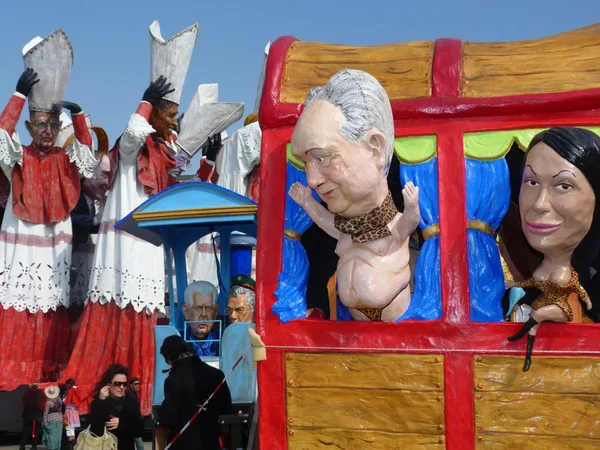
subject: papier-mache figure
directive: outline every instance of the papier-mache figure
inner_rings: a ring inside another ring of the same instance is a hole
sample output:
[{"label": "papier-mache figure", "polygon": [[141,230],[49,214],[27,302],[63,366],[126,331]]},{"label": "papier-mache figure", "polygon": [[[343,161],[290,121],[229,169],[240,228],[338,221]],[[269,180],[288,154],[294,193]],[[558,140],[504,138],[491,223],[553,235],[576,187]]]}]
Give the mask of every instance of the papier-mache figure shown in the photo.
[{"label": "papier-mache figure", "polygon": [[[159,24],[155,21],[150,26],[151,48],[151,83],[144,93],[140,105],[110,153],[112,170],[109,191],[98,235],[88,294],[89,299],[83,314],[81,328],[67,371],[68,375],[78,380],[81,389],[87,395],[104,368],[97,365],[97,361],[123,363],[143,380],[140,400],[143,414],[149,414],[153,376],[153,328],[156,322],[156,311],[165,312],[165,266],[163,249],[114,229],[114,224],[156,193],[175,184],[178,171],[178,149],[175,145],[178,109],[183,86],[196,40],[198,27],[196,23],[166,41],[161,37]],[[135,352],[126,349],[136,348]]]},{"label": "papier-mache figure", "polygon": [[[409,238],[419,224],[418,188],[410,182],[402,189],[405,208],[403,215],[397,211],[387,184],[387,175],[393,155],[394,143],[394,126],[390,102],[385,90],[375,78],[363,71],[345,69],[333,75],[326,85],[311,90],[292,136],[292,153],[304,162],[308,187],[294,182],[288,194],[304,209],[315,223],[338,241],[336,252],[339,257],[337,269],[338,292],[342,304],[347,307],[355,320],[396,321],[407,308],[410,300]],[[326,204],[326,208],[312,198],[312,188]]]},{"label": "papier-mache figure", "polygon": [[[81,190],[80,178],[92,176],[98,164],[91,151],[92,139],[81,107],[64,99],[73,59],[73,49],[67,36],[60,28],[45,39],[38,37],[29,42],[23,50],[25,70],[18,80],[16,90],[0,117],[0,165],[11,186],[0,236],[0,282],[1,290],[0,329],[11,336],[1,336],[0,367],[7,372],[0,377],[0,390],[12,389],[21,384],[42,379],[45,364],[48,371],[60,370],[61,365],[66,364],[69,327],[65,309],[69,304],[72,231],[70,213],[77,203]],[[66,148],[55,146],[61,125],[60,114],[63,109],[70,111],[75,133],[73,144]],[[27,98],[29,105],[29,119],[24,123],[32,139],[32,144],[22,147],[15,129]]]},{"label": "papier-mache figure", "polygon": [[227,312],[229,323],[246,322],[254,322],[255,302],[255,280],[247,275],[241,274],[233,277],[231,281],[231,287],[228,296],[228,301]]},{"label": "papier-mache figure", "polygon": [[219,329],[214,327],[218,312],[218,294],[217,289],[212,283],[205,281],[197,281],[190,284],[186,289],[184,295],[184,299],[185,303],[182,307],[183,314],[187,322],[193,322],[186,325],[187,329],[186,336],[188,340],[203,341],[205,342],[192,342],[198,356],[217,356],[219,351]]},{"label": "papier-mache figure", "polygon": [[577,299],[585,304],[588,310],[593,306],[590,298],[583,286],[590,278],[590,268],[595,259],[600,242],[599,227],[600,209],[597,204],[600,197],[600,137],[589,130],[567,127],[557,127],[541,132],[533,138],[526,153],[519,196],[519,207],[522,227],[526,240],[532,248],[543,254],[543,260],[530,279],[520,282],[508,281],[506,287],[537,288],[541,293],[531,302],[532,312],[520,331],[507,339],[514,342],[528,334],[526,356],[523,371],[529,370],[536,333],[542,321],[565,322],[573,321],[573,304],[579,307]]}]

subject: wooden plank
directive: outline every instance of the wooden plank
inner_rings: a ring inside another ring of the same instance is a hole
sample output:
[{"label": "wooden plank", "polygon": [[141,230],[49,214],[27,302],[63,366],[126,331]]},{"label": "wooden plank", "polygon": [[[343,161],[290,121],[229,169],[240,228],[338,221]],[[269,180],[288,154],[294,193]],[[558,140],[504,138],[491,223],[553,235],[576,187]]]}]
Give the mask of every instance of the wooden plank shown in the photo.
[{"label": "wooden plank", "polygon": [[444,421],[444,395],[432,392],[414,392],[390,390],[316,388],[287,388],[287,419],[294,427],[311,428],[338,428],[348,430],[372,430],[401,433],[436,434],[442,433]]},{"label": "wooden plank", "polygon": [[490,392],[496,391],[513,392],[562,394],[600,394],[600,358],[568,357],[534,357],[531,369],[527,372],[522,371],[523,357],[493,356],[480,355],[481,361],[475,358],[474,367],[475,391]]},{"label": "wooden plank", "polygon": [[587,438],[600,439],[600,395],[519,393],[511,393],[492,392],[476,394],[475,399],[475,420],[477,430],[483,433],[509,433],[580,438]]},{"label": "wooden plank", "polygon": [[535,40],[500,43],[480,43],[466,42],[463,46],[463,67],[462,94],[466,97],[488,97],[523,94],[536,94],[600,88],[600,69],[597,64],[600,57],[600,23],[586,28],[541,39]]},{"label": "wooden plank", "polygon": [[309,90],[316,86],[324,85],[333,74],[344,68],[352,68],[367,71],[381,82],[391,100],[425,97],[431,95],[431,77],[434,42],[427,41],[362,47],[297,41],[290,48],[287,53],[280,96],[280,100],[285,103],[303,103]]},{"label": "wooden plank", "polygon": [[558,437],[527,435],[508,434],[477,434],[476,450],[497,450],[516,449],[539,450],[567,450],[595,450],[600,448],[600,441],[593,439],[586,439],[571,437]]},{"label": "wooden plank", "polygon": [[320,450],[324,448],[351,450],[363,450],[367,448],[371,450],[439,450],[444,448],[444,436],[434,435],[404,434],[373,431],[354,431],[335,429],[300,429],[290,428],[292,433],[288,435],[288,450]]},{"label": "wooden plank", "polygon": [[285,361],[286,369],[286,383],[290,386],[303,388],[308,387],[332,387],[352,389],[358,388],[375,389],[395,389],[411,391],[430,391],[443,392],[444,380],[443,356],[439,355],[380,354],[354,353],[349,354],[339,353],[334,354],[318,353],[287,353]]}]

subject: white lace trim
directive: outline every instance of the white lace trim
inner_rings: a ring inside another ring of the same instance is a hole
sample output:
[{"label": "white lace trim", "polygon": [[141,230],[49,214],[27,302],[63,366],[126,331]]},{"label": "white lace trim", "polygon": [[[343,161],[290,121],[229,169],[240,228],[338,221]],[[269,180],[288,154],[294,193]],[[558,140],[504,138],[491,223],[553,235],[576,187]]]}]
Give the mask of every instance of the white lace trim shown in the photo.
[{"label": "white lace trim", "polygon": [[71,265],[67,259],[55,261],[50,265],[42,261],[29,262],[24,264],[19,261],[14,262],[12,269],[10,264],[6,262],[0,273],[0,277],[3,281],[0,285],[0,293],[3,309],[13,308],[17,311],[21,312],[26,310],[33,314],[39,311],[46,313],[50,310],[55,310],[61,305],[68,307],[70,303],[70,293],[69,280]]},{"label": "white lace trim", "polygon": [[68,146],[65,151],[69,158],[69,161],[77,166],[79,173],[86,178],[92,178],[100,162],[95,158],[91,150],[88,146],[81,144],[76,138],[72,145]]},{"label": "white lace trim", "polygon": [[147,120],[137,113],[132,115],[128,124],[121,138],[119,148],[120,151],[126,153],[137,152],[141,146],[145,143],[146,138],[156,130],[147,122]]},{"label": "white lace trim", "polygon": [[[94,302],[99,302],[104,305],[114,300],[115,304],[122,309],[131,304],[136,312],[140,313],[145,309],[147,314],[151,314],[155,311],[165,314],[164,296],[165,290],[165,282],[164,277],[158,279],[145,276],[143,273],[132,273],[126,270],[122,273],[121,268],[117,267],[96,266],[92,268],[92,273],[90,283],[90,289],[88,293],[88,300]],[[107,283],[111,286],[120,286],[120,292],[109,290],[100,291],[98,285]]]},{"label": "white lace trim", "polygon": [[16,133],[15,133],[12,139],[4,129],[0,129],[0,164],[10,180],[10,174],[15,164],[22,165],[23,157],[23,148]]}]

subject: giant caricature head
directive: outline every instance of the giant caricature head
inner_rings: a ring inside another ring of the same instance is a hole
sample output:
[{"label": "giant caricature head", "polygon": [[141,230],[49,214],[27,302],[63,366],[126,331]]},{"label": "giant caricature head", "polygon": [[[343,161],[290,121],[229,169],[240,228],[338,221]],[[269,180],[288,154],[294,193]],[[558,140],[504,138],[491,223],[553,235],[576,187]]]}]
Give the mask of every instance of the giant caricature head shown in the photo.
[{"label": "giant caricature head", "polygon": [[227,312],[230,323],[245,322],[254,322],[255,298],[255,281],[247,275],[237,275],[232,280],[232,286],[229,292]]},{"label": "giant caricature head", "polygon": [[152,110],[149,123],[156,131],[156,135],[165,141],[169,141],[174,130],[176,130],[178,125],[177,118],[179,109],[178,104],[163,98]]},{"label": "giant caricature head", "polygon": [[182,308],[185,319],[192,322],[201,321],[197,323],[190,324],[191,331],[195,338],[199,340],[206,339],[212,328],[214,322],[200,322],[204,320],[215,320],[218,312],[218,304],[217,306],[218,293],[216,288],[212,283],[205,281],[197,281],[192,283],[186,288],[184,296],[185,303]]},{"label": "giant caricature head", "polygon": [[325,86],[316,88],[310,91],[292,137],[292,153],[304,162],[308,186],[315,190],[331,212],[347,218],[360,216],[379,206],[388,192],[386,176],[393,156],[394,140],[394,127],[391,106],[387,94],[381,85],[374,77],[363,71],[346,69],[334,74]]},{"label": "giant caricature head", "polygon": [[599,245],[600,209],[597,204],[600,199],[600,137],[588,130],[569,127],[557,127],[542,132],[534,137],[525,156],[522,181],[519,197],[519,204],[522,228],[528,243],[536,250],[548,257],[570,256],[575,250],[575,257],[580,262],[584,253],[588,269],[595,256]]},{"label": "giant caricature head", "polygon": [[46,151],[52,148],[55,144],[62,125],[60,118],[59,113],[52,113],[35,111],[31,111],[29,120],[25,121],[25,125],[32,138],[33,144],[39,151]]}]

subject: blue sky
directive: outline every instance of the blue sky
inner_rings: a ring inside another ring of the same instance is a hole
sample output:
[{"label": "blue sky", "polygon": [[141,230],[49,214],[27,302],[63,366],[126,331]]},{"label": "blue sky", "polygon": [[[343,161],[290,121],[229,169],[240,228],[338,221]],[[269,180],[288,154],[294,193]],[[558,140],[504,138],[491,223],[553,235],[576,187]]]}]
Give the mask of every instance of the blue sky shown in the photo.
[{"label": "blue sky", "polygon": [[[148,27],[155,19],[160,20],[163,36],[167,38],[194,23],[199,22],[198,38],[181,100],[182,109],[186,108],[198,83],[219,83],[219,101],[242,101],[246,103],[245,116],[253,111],[264,46],[269,41],[285,35],[291,35],[303,40],[356,45],[369,45],[450,37],[474,41],[508,41],[538,38],[600,22],[600,2],[596,0],[503,0],[427,0],[423,1],[379,0],[311,0],[293,1],[185,0],[174,1],[104,0],[23,1],[5,0],[3,4],[0,32],[2,67],[0,74],[0,103],[8,100],[23,69],[21,49],[35,35],[45,37],[58,27],[64,29],[71,39],[74,49],[74,63],[66,99],[79,103],[95,122],[107,129],[112,144],[124,128],[149,82],[150,46]],[[231,132],[243,124],[239,123],[231,127]]]}]

